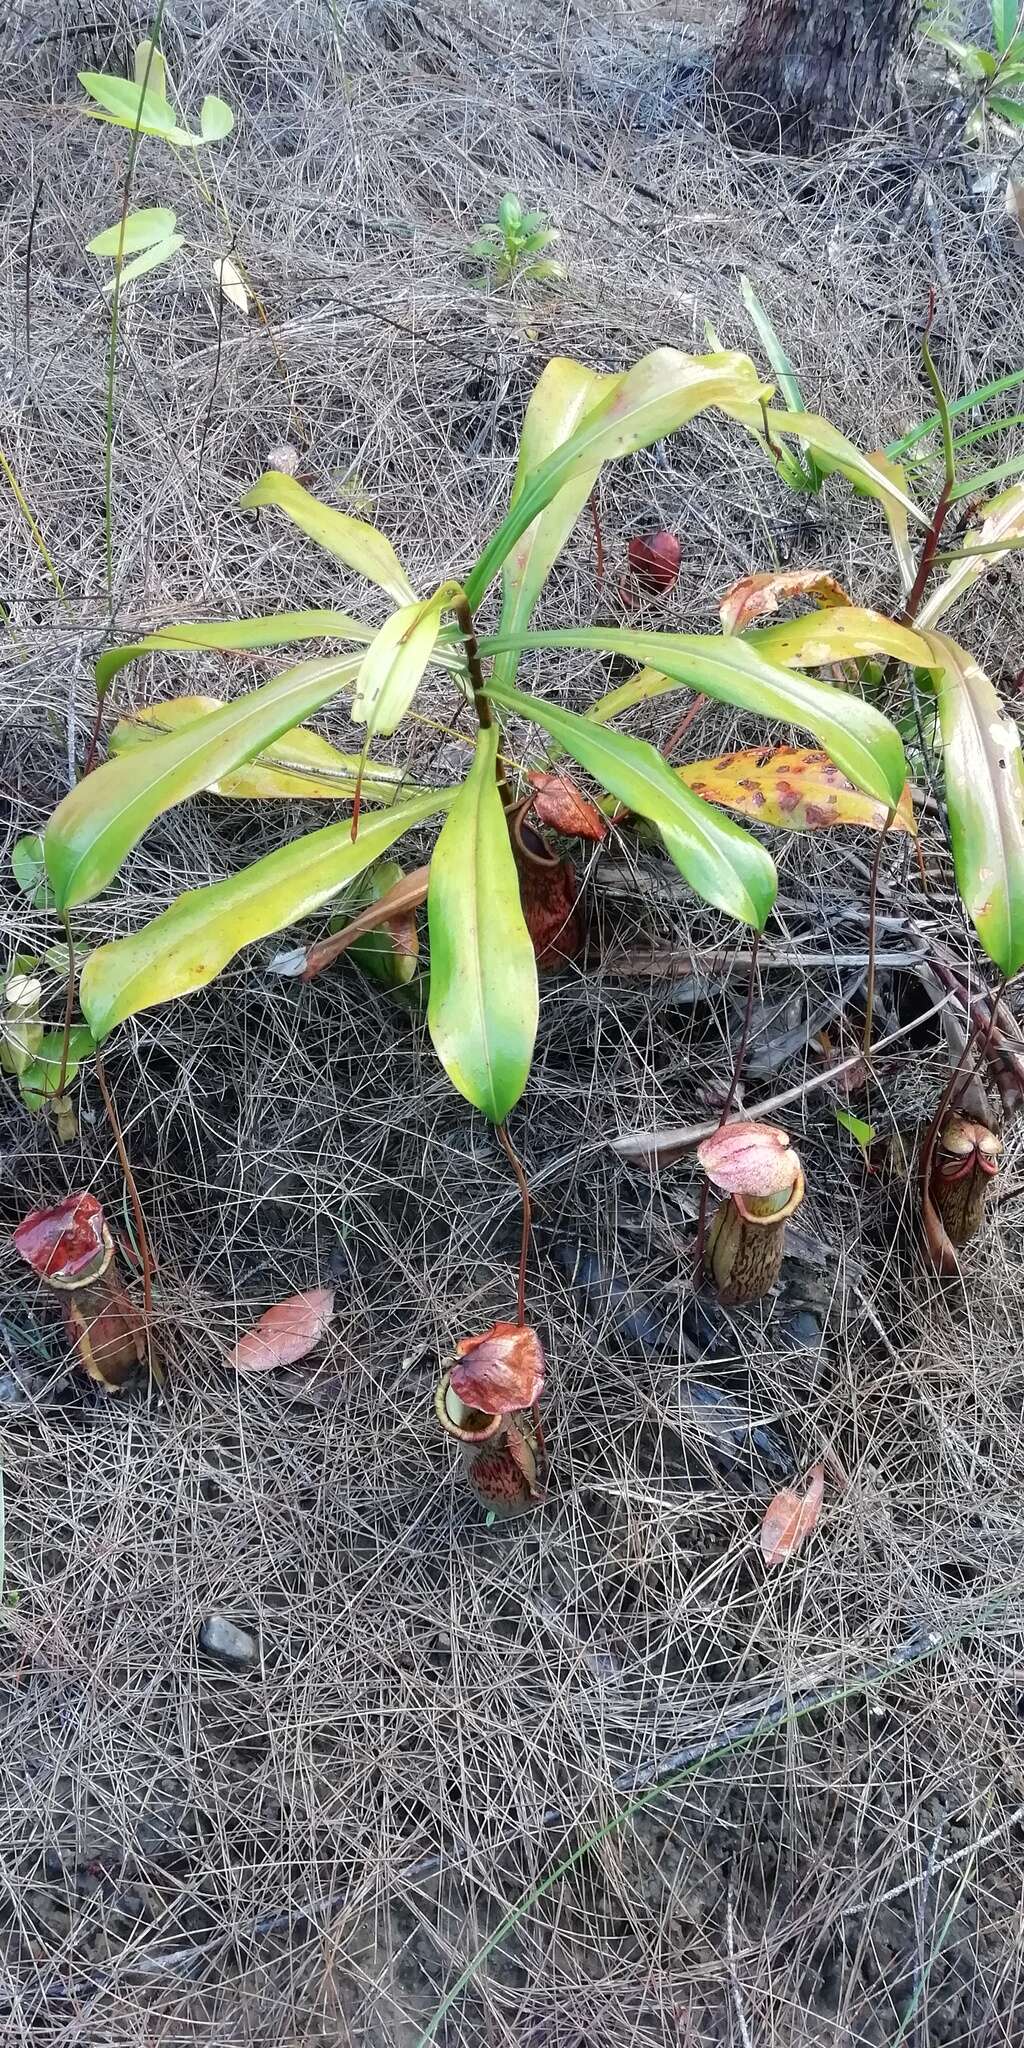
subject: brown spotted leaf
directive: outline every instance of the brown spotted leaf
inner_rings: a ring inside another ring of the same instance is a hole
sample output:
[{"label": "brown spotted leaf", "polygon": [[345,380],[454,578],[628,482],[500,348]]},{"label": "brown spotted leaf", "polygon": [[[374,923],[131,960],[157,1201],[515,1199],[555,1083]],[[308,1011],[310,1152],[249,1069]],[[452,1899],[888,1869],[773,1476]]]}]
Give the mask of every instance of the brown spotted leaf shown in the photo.
[{"label": "brown spotted leaf", "polygon": [[[771,826],[793,831],[816,831],[838,826],[857,826],[882,831],[888,816],[886,804],[855,789],[822,749],[786,747],[750,748],[681,766],[677,772],[686,785],[702,798]],[[904,790],[890,830],[913,833],[915,828],[909,787]]]},{"label": "brown spotted leaf", "polygon": [[769,1504],[761,1529],[760,1543],[762,1555],[768,1564],[780,1564],[799,1550],[816,1525],[821,1511],[824,1489],[824,1464],[818,1463],[809,1470],[803,1493],[791,1488],[783,1488]]},{"label": "brown spotted leaf", "polygon": [[725,593],[719,604],[719,613],[725,633],[739,633],[756,619],[777,612],[784,601],[799,596],[812,597],[820,608],[849,604],[853,601],[845,590],[829,573],[819,569],[810,568],[750,574],[738,580]]}]

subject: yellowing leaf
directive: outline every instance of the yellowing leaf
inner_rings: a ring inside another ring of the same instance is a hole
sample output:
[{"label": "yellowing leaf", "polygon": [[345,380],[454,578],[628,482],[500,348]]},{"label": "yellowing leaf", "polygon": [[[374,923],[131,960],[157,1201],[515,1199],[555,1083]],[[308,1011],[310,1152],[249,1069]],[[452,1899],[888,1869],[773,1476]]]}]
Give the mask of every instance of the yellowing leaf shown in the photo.
[{"label": "yellowing leaf", "polygon": [[[676,771],[689,788],[706,800],[769,825],[793,831],[815,831],[841,826],[861,826],[881,832],[889,814],[887,805],[857,790],[822,750],[784,746],[775,748],[750,748],[682,766]],[[890,831],[913,833],[915,829],[909,787],[904,792]]]},{"label": "yellowing leaf", "polygon": [[914,552],[909,536],[909,516],[907,506],[907,479],[905,470],[883,450],[876,450],[864,459],[894,488],[882,501],[899,570],[903,591],[908,593],[914,582],[916,567]]},{"label": "yellowing leaf", "polygon": [[[922,629],[932,627],[943,614],[975,581],[1005,558],[1005,552],[996,548],[993,552],[980,554],[975,560],[964,559],[954,565],[951,572],[923,603],[918,614],[918,623]],[[989,547],[1000,541],[1011,542],[1024,534],[1024,484],[1017,484],[985,506],[985,517],[979,530],[973,531],[965,538],[964,547],[967,552],[974,546]]]},{"label": "yellowing leaf", "polygon": [[[225,798],[257,800],[289,798],[340,800],[353,796],[360,778],[360,756],[343,754],[317,734],[299,726],[263,750],[253,761],[206,784],[208,791]],[[108,752],[114,757],[221,710],[222,700],[209,696],[182,696],[157,702],[116,723],[108,742]],[[391,803],[401,789],[414,794],[402,770],[367,761],[362,771],[361,792],[364,801]]]},{"label": "yellowing leaf", "polygon": [[[581,470],[561,488],[522,535],[506,558],[503,575],[502,631],[518,632],[527,625],[539,594],[596,481],[601,465],[599,460]],[[531,397],[524,420],[510,509],[514,508],[532,475],[552,452],[567,441],[583,417],[618,380],[591,370],[570,358],[555,358],[546,365]],[[509,649],[498,661],[495,673],[503,680],[513,680],[517,656]]]},{"label": "yellowing leaf", "polygon": [[168,76],[164,56],[150,39],[143,39],[135,48],[133,59],[133,76],[135,83],[158,99],[168,100]]},{"label": "yellowing leaf", "polygon": [[680,428],[702,410],[716,407],[753,430],[760,426],[762,400],[771,396],[771,388],[762,385],[750,357],[728,350],[698,358],[668,347],[656,349],[611,383],[604,395],[586,412],[577,429],[558,445],[523,482],[512,505],[466,581],[466,594],[472,610],[477,607],[492,578],[525,531],[565,485],[585,475],[594,475],[603,463],[645,447]]},{"label": "yellowing leaf", "polygon": [[759,617],[778,611],[782,602],[792,597],[811,596],[822,607],[850,605],[852,601],[843,587],[827,572],[816,568],[751,574],[740,579],[729,588],[719,603],[719,612],[724,632],[737,634]]},{"label": "yellowing leaf", "polygon": [[321,638],[341,638],[369,644],[374,630],[344,613],[327,610],[310,611],[273,615],[244,620],[194,621],[173,624],[146,636],[137,643],[107,649],[95,662],[95,680],[98,693],[104,694],[114,676],[124,667],[154,650],[182,653],[205,651],[228,653],[254,651]]},{"label": "yellowing leaf", "polygon": [[434,650],[440,628],[441,614],[458,587],[447,583],[430,599],[401,607],[385,623],[366,650],[355,683],[351,711],[354,722],[366,724],[368,734],[391,735],[409,709]]},{"label": "yellowing leaf", "polygon": [[238,267],[229,256],[215,259],[213,266],[214,279],[224,297],[244,316],[248,316],[250,297],[247,286]]},{"label": "yellowing leaf", "polygon": [[866,455],[822,417],[805,412],[772,410],[767,413],[767,426],[772,435],[794,436],[811,449],[821,469],[827,474],[833,471],[841,472],[860,493],[871,496],[885,504],[899,504],[906,515],[927,527],[928,517],[909,495],[900,479],[902,475],[888,459],[883,468],[873,456]]},{"label": "yellowing leaf", "polygon": [[1002,705],[990,680],[962,647],[943,635],[930,633],[926,636],[935,673],[945,780],[945,792],[957,887],[987,954],[1008,977],[1016,974],[1024,964],[1024,770],[1019,729]]},{"label": "yellowing leaf", "polygon": [[325,506],[293,478],[280,471],[268,470],[239,501],[243,509],[277,508],[324,549],[390,593],[399,605],[416,602],[416,594],[389,540],[370,524]]},{"label": "yellowing leaf", "polygon": [[257,690],[176,731],[163,734],[152,745],[109,760],[75,784],[48,820],[44,840],[47,874],[59,909],[67,909],[89,900],[102,889],[155,818],[246,762],[316,711],[353,680],[359,657],[337,657],[298,665]]},{"label": "yellowing leaf", "polygon": [[100,256],[116,258],[119,252],[124,255],[133,254],[165,239],[173,233],[176,227],[176,215],[172,209],[164,207],[152,207],[138,210],[125,216],[123,223],[120,219],[94,237],[85,245],[88,252]]},{"label": "yellowing leaf", "polygon": [[243,947],[267,936],[320,908],[391,847],[403,832],[450,806],[453,792],[426,792],[398,807],[364,818],[354,841],[349,819],[296,839],[224,881],[184,893],[165,912],[128,937],[92,950],[81,972],[80,1007],[98,1041],[129,1016],[206,986]]},{"label": "yellowing leaf", "polygon": [[747,645],[765,660],[786,667],[816,667],[879,654],[889,655],[912,666],[928,665],[929,653],[920,634],[870,609],[850,605],[836,608],[823,613],[811,613],[742,635]]}]

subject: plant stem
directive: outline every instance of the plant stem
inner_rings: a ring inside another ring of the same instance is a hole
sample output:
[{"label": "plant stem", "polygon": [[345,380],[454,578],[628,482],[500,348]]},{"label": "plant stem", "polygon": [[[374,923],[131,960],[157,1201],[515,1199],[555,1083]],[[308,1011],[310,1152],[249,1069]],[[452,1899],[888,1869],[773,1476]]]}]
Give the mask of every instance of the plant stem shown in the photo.
[{"label": "plant stem", "polygon": [[[471,607],[465,592],[460,592],[453,602],[453,607],[463,641],[478,723],[481,730],[489,730],[494,723],[492,707],[486,691],[486,686]],[[499,750],[496,760],[496,780],[504,810],[508,813],[514,808],[514,800],[508,780],[504,758]]]},{"label": "plant stem", "polygon": [[161,1386],[164,1376],[154,1353],[152,1335],[153,1293],[152,1284],[153,1262],[142,1207],[116,1107],[109,1086],[101,1053],[97,1048],[95,1056],[96,1074],[132,1208],[142,1272],[147,1360],[150,1377]]},{"label": "plant stem", "polygon": [[928,315],[922,342],[922,360],[936,399],[937,415],[942,434],[944,469],[944,482],[923,544],[915,576],[899,622],[909,626],[914,623],[934,564],[942,532],[956,489],[956,459],[953,441],[949,403],[936,369],[930,348],[929,331],[935,311],[935,292],[931,289]]},{"label": "plant stem", "polygon": [[105,395],[104,500],[104,534],[108,609],[112,620],[113,607],[112,459],[114,424],[114,405],[119,322],[120,289],[126,227],[135,165],[141,140],[141,117],[153,60],[158,46],[166,0],[159,0],[150,36],[144,74],[139,86],[139,102],[132,132],[125,181],[111,305],[111,324]]},{"label": "plant stem", "polygon": [[588,501],[593,527],[595,547],[595,578],[599,584],[603,581],[605,570],[605,553],[598,498],[598,487],[596,483]]},{"label": "plant stem", "polygon": [[497,1136],[509,1160],[520,1192],[522,1207],[522,1226],[517,1291],[517,1318],[520,1324],[526,1324],[526,1274],[532,1227],[532,1201],[524,1167],[513,1147],[508,1134],[506,1125],[503,1121],[495,1126]]},{"label": "plant stem", "polygon": [[[496,1134],[510,1162],[520,1193],[522,1208],[521,1240],[517,1282],[517,1320],[520,1325],[526,1324],[526,1275],[532,1228],[532,1201],[525,1169],[509,1138],[506,1125],[503,1121],[495,1126]],[[537,1477],[543,1481],[547,1470],[547,1457],[544,1433],[539,1403],[534,1401],[531,1412],[531,1418],[537,1462]]]},{"label": "plant stem", "polygon": [[96,709],[86,753],[79,779],[83,779],[91,773],[95,765],[102,724],[106,691],[96,687]]},{"label": "plant stem", "polygon": [[862,1048],[865,1059],[869,1056],[871,1048],[876,972],[876,926],[877,902],[880,864],[885,837],[896,815],[895,808],[891,806],[879,836],[872,862],[869,887],[868,960],[865,998],[866,1010]]},{"label": "plant stem", "polygon": [[62,921],[68,953],[67,990],[66,995],[60,1068],[56,1096],[58,1100],[64,1096],[69,1058],[71,1023],[74,1001],[75,971],[75,951],[69,916],[64,913]]}]

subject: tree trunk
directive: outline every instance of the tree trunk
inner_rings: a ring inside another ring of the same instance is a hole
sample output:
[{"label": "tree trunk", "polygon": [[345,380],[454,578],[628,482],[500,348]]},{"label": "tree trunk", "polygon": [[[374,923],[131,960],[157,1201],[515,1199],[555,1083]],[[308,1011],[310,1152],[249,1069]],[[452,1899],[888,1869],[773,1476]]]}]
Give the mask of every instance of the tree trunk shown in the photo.
[{"label": "tree trunk", "polygon": [[745,0],[745,10],[732,41],[715,61],[715,77],[727,103],[727,125],[734,139],[753,147],[778,148],[779,143],[796,153],[810,153],[840,139],[861,123],[881,119],[890,111],[894,66],[908,39],[917,11],[917,0],[790,0]]}]

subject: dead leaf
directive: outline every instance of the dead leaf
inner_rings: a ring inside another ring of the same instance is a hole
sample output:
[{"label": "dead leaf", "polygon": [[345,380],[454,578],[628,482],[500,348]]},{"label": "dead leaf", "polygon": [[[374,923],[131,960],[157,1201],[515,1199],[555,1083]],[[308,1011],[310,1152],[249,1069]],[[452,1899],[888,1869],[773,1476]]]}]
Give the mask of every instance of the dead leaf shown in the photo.
[{"label": "dead leaf", "polygon": [[244,316],[248,316],[250,299],[250,295],[242,274],[238,267],[229,256],[215,259],[213,266],[214,279],[224,297]]},{"label": "dead leaf", "polygon": [[[815,831],[842,825],[865,827],[879,832],[886,826],[887,805],[856,790],[822,749],[779,747],[744,749],[712,759],[688,763],[676,771],[689,788],[704,799],[767,824],[793,831]],[[915,833],[911,794],[907,786],[889,830]]]},{"label": "dead leaf", "polygon": [[599,843],[607,836],[608,824],[594,804],[584,796],[570,776],[560,770],[553,773],[531,771],[528,779],[535,792],[533,807],[540,820],[565,835],[578,837]]},{"label": "dead leaf", "polygon": [[358,913],[339,931],[294,956],[289,953],[277,956],[269,965],[273,971],[301,974],[308,981],[361,938],[386,926],[394,931],[396,948],[400,945],[415,955],[418,951],[418,935],[415,924],[415,911],[426,901],[429,879],[429,866],[422,866],[403,876],[384,894]]},{"label": "dead leaf", "polygon": [[796,596],[812,596],[821,608],[851,604],[852,600],[843,587],[828,573],[819,569],[799,569],[751,574],[738,580],[727,590],[719,604],[719,613],[725,633],[738,633],[758,618],[777,612],[782,602]]},{"label": "dead leaf", "polygon": [[782,1564],[801,1547],[816,1525],[820,1514],[823,1500],[825,1471],[824,1464],[820,1462],[812,1467],[807,1475],[805,1490],[802,1494],[791,1488],[783,1488],[769,1504],[761,1529],[760,1544],[762,1555],[768,1564]]},{"label": "dead leaf", "polygon": [[314,1289],[286,1299],[267,1310],[255,1326],[242,1337],[234,1348],[229,1361],[238,1371],[262,1371],[297,1362],[306,1356],[326,1330],[334,1313],[335,1291],[330,1289]]},{"label": "dead leaf", "polygon": [[1014,221],[1021,234],[1024,235],[1024,182],[1020,182],[1011,177],[1007,178],[1005,197],[1005,210],[1010,219]]}]

